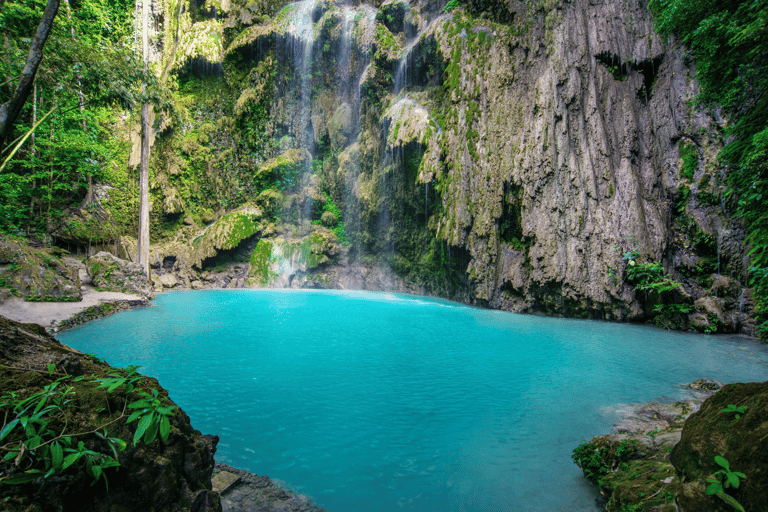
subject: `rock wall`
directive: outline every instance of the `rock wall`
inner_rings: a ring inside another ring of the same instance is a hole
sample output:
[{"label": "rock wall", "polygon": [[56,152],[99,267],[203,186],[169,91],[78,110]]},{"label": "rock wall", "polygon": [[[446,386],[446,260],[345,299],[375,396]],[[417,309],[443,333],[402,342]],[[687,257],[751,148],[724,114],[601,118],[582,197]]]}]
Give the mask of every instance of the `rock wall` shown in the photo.
[{"label": "rock wall", "polygon": [[[747,263],[743,232],[718,198],[722,178],[714,164],[726,119],[695,105],[695,73],[683,47],[656,34],[645,2],[610,0],[475,2],[446,13],[443,2],[390,0],[375,4],[306,0],[295,4],[222,2],[167,5],[162,44],[164,72],[177,75],[187,91],[204,86],[203,104],[188,108],[188,125],[160,134],[153,194],[170,223],[189,213],[179,231],[189,231],[251,201],[271,226],[258,235],[265,243],[249,239],[250,265],[226,278],[239,286],[344,286],[347,267],[387,268],[394,278],[372,280],[372,288],[402,280],[411,289],[505,310],[617,320],[655,320],[659,325],[715,332],[751,332],[749,291],[745,291]],[[317,265],[275,265],[265,274],[264,262],[282,259],[282,253],[262,254],[267,242],[275,250],[288,244],[305,244],[316,234],[327,238]],[[177,282],[198,287],[224,281],[218,278],[199,279],[200,263],[179,269]],[[644,288],[632,279],[634,265],[658,265],[656,285]],[[189,246],[167,247],[161,257],[181,261]]]}]

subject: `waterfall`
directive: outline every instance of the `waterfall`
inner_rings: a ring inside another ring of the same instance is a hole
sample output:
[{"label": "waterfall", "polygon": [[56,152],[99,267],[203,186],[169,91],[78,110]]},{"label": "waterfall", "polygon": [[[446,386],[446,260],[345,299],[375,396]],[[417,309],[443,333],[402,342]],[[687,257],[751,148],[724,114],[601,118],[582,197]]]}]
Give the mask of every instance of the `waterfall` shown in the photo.
[{"label": "waterfall", "polygon": [[310,122],[312,83],[312,57],[315,38],[315,29],[313,16],[320,0],[306,0],[297,4],[292,21],[295,36],[300,44],[294,44],[294,61],[300,74],[300,91],[301,97],[298,133],[296,135],[302,146],[313,152],[314,138],[310,130]]}]

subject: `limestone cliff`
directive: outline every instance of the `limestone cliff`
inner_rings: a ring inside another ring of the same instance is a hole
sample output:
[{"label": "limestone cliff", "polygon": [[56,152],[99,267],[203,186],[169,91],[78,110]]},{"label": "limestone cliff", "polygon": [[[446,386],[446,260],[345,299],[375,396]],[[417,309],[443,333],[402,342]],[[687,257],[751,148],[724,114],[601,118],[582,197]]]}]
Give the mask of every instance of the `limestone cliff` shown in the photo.
[{"label": "limestone cliff", "polygon": [[[660,325],[716,332],[750,332],[750,293],[743,288],[747,266],[742,232],[718,198],[721,179],[713,166],[726,121],[716,112],[693,107],[697,86],[684,47],[658,36],[644,1],[606,0],[475,2],[448,11],[443,2],[389,0],[375,4],[309,0],[293,4],[231,2],[162,3],[158,54],[163,74],[178,80],[185,124],[161,129],[155,147],[154,208],[176,231],[158,251],[156,270],[177,272],[177,283],[207,285],[200,268],[233,250],[199,242],[203,225],[248,202],[256,206],[267,228],[250,237],[239,258],[244,267],[225,281],[238,286],[339,286],[387,287],[430,293],[504,310],[619,320],[655,320]],[[321,235],[310,264],[285,263],[284,247],[310,244]],[[346,279],[364,269],[387,269],[389,279]]]}]

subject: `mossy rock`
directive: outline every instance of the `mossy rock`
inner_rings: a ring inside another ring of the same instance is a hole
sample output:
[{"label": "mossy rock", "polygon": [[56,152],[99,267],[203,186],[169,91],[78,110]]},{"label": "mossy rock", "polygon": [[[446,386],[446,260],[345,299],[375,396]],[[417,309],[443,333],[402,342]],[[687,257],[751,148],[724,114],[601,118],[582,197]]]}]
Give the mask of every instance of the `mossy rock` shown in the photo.
[{"label": "mossy rock", "polygon": [[265,215],[272,216],[278,214],[284,198],[281,191],[270,188],[260,193],[255,200],[256,205],[264,211]]},{"label": "mossy rock", "polygon": [[228,213],[220,218],[200,235],[192,241],[192,253],[190,260],[193,265],[199,268],[203,260],[216,256],[219,251],[233,249],[239,246],[241,242],[253,236],[262,229],[261,219],[263,211],[254,207],[246,207],[242,209]]},{"label": "mossy rock", "polygon": [[387,146],[391,148],[402,147],[414,142],[426,146],[439,129],[436,123],[431,117],[427,109],[419,103],[407,98],[402,98],[392,105],[383,115],[383,119],[389,123],[389,132],[387,136]]},{"label": "mossy rock", "polygon": [[7,237],[0,240],[0,286],[8,289],[11,294],[29,301],[56,302],[83,300],[80,288],[81,284],[76,270],[65,264],[60,257],[65,252],[57,248],[37,249],[29,246],[23,239],[17,240]]},{"label": "mossy rock", "polygon": [[[731,488],[726,491],[748,511],[765,511],[768,492],[768,382],[762,383],[743,383],[727,385],[701,405],[701,409],[686,421],[681,440],[674,450],[671,459],[676,469],[685,477],[684,488],[677,500],[681,511],[733,511],[731,507],[716,497],[705,495],[705,480],[721,467],[715,463],[715,456],[723,456],[728,462],[731,470],[746,474],[738,489]],[[721,412],[730,404],[745,407],[745,412],[738,420],[735,413]]]},{"label": "mossy rock", "polygon": [[248,284],[253,285],[259,284],[264,285],[268,284],[270,277],[270,271],[269,267],[271,260],[272,249],[273,245],[271,241],[262,238],[258,242],[250,258],[250,264]]},{"label": "mossy rock", "polygon": [[264,163],[257,171],[254,178],[256,183],[265,186],[276,184],[279,189],[295,188],[299,183],[304,171],[309,168],[311,160],[311,154],[305,149],[291,149],[277,157],[271,159]]},{"label": "mossy rock", "polygon": [[321,217],[321,221],[324,226],[333,228],[338,222],[338,219],[334,213],[329,211],[325,211]]},{"label": "mossy rock", "polygon": [[135,294],[150,299],[154,298],[152,286],[144,272],[141,265],[118,258],[110,253],[102,251],[85,261],[86,270],[95,287],[101,290]]}]

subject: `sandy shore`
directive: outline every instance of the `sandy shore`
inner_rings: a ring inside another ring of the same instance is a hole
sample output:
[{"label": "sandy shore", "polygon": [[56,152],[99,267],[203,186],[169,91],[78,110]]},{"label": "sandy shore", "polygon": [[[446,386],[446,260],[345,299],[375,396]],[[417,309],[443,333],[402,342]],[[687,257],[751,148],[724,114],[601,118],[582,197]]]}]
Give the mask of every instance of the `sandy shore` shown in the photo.
[{"label": "sandy shore", "polygon": [[84,286],[82,290],[83,296],[82,302],[27,302],[19,298],[11,296],[0,304],[0,315],[13,320],[24,323],[36,323],[42,325],[47,329],[54,330],[56,325],[90,307],[105,303],[120,301],[146,301],[142,296],[115,292],[100,292],[89,286]]}]

